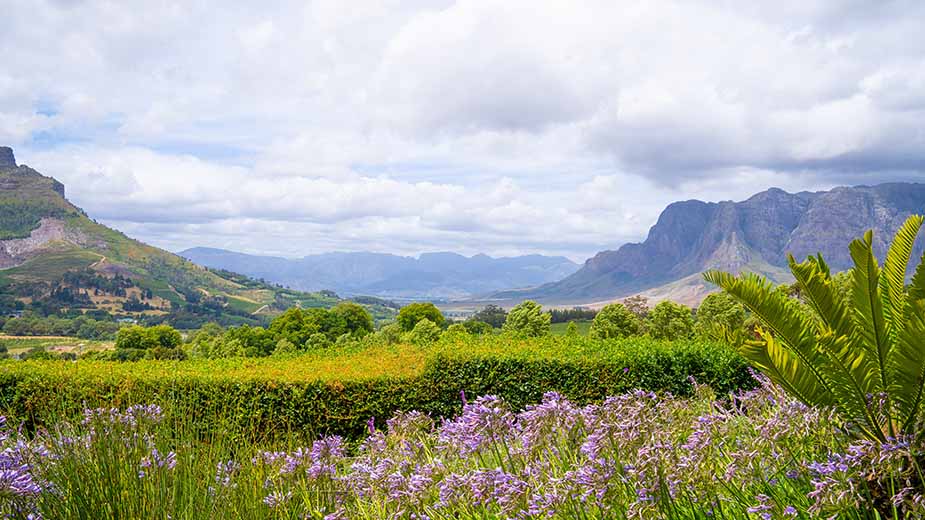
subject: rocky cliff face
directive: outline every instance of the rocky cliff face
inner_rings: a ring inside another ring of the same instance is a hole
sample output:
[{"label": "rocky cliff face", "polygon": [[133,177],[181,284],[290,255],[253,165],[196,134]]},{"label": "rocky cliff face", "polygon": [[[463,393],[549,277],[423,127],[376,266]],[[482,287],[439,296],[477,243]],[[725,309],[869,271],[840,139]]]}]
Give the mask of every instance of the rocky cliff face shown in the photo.
[{"label": "rocky cliff face", "polygon": [[12,148],[8,147],[0,147],[0,169],[15,168],[17,166],[13,152]]},{"label": "rocky cliff face", "polygon": [[[708,203],[697,201],[676,202],[666,207],[644,242],[625,245],[615,251],[605,251],[588,260],[578,272],[560,281],[527,292],[503,294],[499,296],[519,298],[528,297],[549,301],[589,301],[621,297],[671,283],[713,268],[737,272],[750,270],[778,279],[784,273],[789,253],[800,259],[821,252],[835,271],[851,267],[847,245],[870,228],[875,232],[875,249],[882,257],[894,233],[910,214],[925,212],[925,184],[896,183],[867,187],[838,188],[828,192],[791,194],[779,189],[768,190],[741,202]],[[920,239],[917,245],[916,262],[925,248],[925,240]]]}]

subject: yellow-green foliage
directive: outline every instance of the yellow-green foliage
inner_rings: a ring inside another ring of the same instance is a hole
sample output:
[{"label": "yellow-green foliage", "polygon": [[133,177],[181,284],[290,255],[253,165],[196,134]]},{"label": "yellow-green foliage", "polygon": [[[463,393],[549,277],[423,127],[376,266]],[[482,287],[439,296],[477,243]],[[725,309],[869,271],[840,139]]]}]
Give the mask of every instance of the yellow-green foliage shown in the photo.
[{"label": "yellow-green foliage", "polygon": [[[202,419],[203,431],[210,427],[269,433],[294,428],[315,433],[332,432],[353,436],[361,434],[369,417],[387,417],[397,410],[417,409],[438,416],[451,416],[459,411],[461,390],[471,396],[498,394],[518,408],[539,401],[544,392],[555,390],[579,402],[595,401],[636,388],[685,394],[691,391],[690,375],[721,393],[753,385],[742,358],[723,345],[695,342],[666,343],[642,338],[613,341],[595,341],[580,337],[554,336],[530,339],[507,336],[478,336],[453,334],[427,347],[374,343],[375,339],[289,357],[209,359],[123,363],[102,361],[0,361],[0,412],[36,427],[79,412],[86,406],[113,406],[154,402],[169,408],[182,408]],[[221,426],[214,422],[223,417]]]}]

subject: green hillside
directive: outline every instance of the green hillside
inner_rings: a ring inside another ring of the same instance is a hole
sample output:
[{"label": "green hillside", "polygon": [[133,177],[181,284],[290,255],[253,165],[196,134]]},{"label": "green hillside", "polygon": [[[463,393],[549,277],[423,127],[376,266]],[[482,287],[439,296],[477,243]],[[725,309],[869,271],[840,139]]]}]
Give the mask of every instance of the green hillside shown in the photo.
[{"label": "green hillside", "polygon": [[[25,309],[47,314],[55,312],[105,312],[115,317],[129,317],[149,322],[168,321],[181,326],[213,321],[227,324],[260,323],[291,306],[330,307],[340,300],[334,293],[305,293],[282,288],[233,273],[204,268],[169,252],[150,246],[94,221],[64,197],[64,185],[25,166],[0,166],[0,309],[6,312]],[[385,302],[367,305],[380,320],[392,312]]]}]

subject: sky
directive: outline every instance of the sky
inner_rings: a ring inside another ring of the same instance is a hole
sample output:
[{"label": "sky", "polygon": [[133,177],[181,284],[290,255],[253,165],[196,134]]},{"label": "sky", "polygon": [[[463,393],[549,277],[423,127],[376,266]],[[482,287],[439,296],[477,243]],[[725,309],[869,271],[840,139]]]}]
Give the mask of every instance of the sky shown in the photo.
[{"label": "sky", "polygon": [[14,147],[18,160],[66,183],[69,198],[95,218],[146,242],[175,251],[199,245],[294,257],[329,251],[373,251],[412,255],[431,250],[506,255],[537,253],[566,256],[579,262],[599,251],[643,239],[665,205],[677,200],[740,200],[772,186],[794,191],[925,178],[925,1],[888,1],[444,0],[313,0],[268,2],[5,0],[0,37],[0,144]]}]

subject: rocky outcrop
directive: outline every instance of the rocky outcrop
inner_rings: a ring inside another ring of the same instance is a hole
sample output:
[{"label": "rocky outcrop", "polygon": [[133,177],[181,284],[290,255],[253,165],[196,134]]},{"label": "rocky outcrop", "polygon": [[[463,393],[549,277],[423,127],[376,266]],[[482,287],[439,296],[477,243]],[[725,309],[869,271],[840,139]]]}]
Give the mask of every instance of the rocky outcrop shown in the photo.
[{"label": "rocky outcrop", "polygon": [[0,269],[17,266],[46,250],[52,243],[67,243],[79,246],[87,246],[88,240],[84,234],[67,228],[64,221],[53,218],[44,218],[37,229],[33,230],[28,238],[0,240]]},{"label": "rocky outcrop", "polygon": [[13,152],[12,148],[8,147],[0,147],[0,169],[16,168],[17,166]]},{"label": "rocky outcrop", "polygon": [[[925,184],[895,183],[882,185],[837,188],[827,192],[791,194],[779,189],[770,189],[741,202],[708,203],[697,201],[676,202],[666,207],[644,242],[637,244],[627,244],[615,251],[605,251],[588,260],[580,270],[563,280],[527,292],[503,293],[498,297],[529,298],[559,302],[578,302],[618,298],[673,283],[712,268],[734,271],[757,271],[772,277],[785,271],[788,253],[800,259],[821,252],[834,270],[843,270],[852,266],[847,244],[871,228],[875,234],[875,250],[882,257],[895,232],[911,213],[925,213]],[[925,248],[925,239],[920,238],[916,247],[916,263]]]}]

